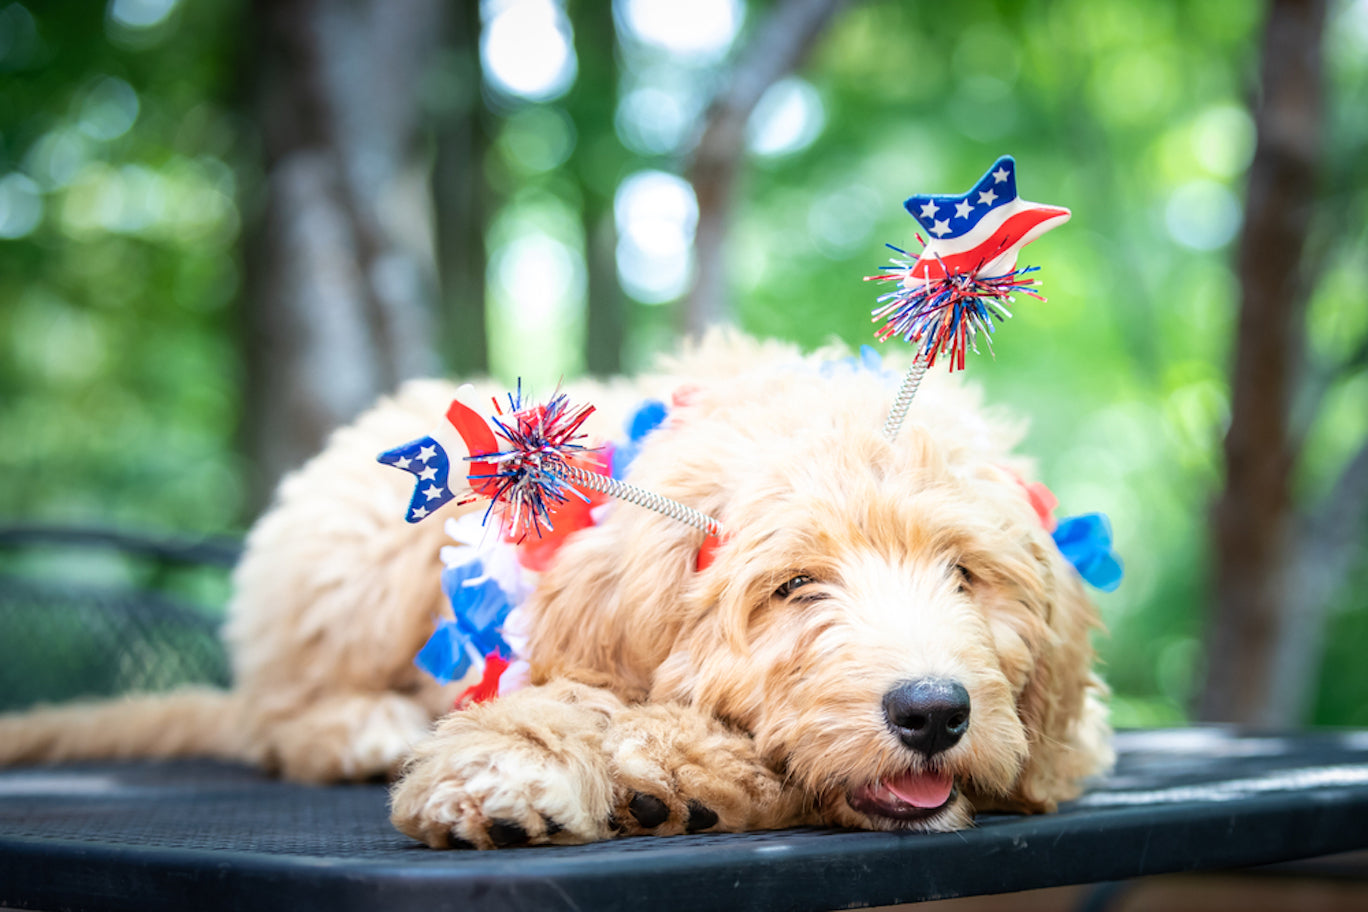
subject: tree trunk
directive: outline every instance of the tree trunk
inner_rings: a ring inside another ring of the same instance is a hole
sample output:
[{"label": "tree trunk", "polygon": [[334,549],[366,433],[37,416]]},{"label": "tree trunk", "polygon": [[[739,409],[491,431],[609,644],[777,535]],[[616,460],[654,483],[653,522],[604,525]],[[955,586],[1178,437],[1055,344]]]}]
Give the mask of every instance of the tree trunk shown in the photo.
[{"label": "tree trunk", "polygon": [[1287,621],[1274,653],[1268,717],[1282,724],[1305,722],[1313,706],[1318,669],[1324,653],[1325,633],[1330,607],[1363,556],[1363,543],[1368,527],[1368,441],[1364,442],[1316,509],[1299,524],[1287,593]]},{"label": "tree trunk", "polygon": [[483,97],[479,57],[480,19],[478,2],[458,3],[449,15],[448,68],[439,90],[442,97],[433,99],[439,106],[432,188],[435,216],[437,268],[441,284],[443,332],[449,370],[459,376],[471,376],[489,371],[486,310],[487,251],[485,233],[496,204],[484,171],[490,140]]},{"label": "tree trunk", "polygon": [[260,507],[279,476],[318,450],[326,435],[406,377],[431,372],[437,367],[428,332],[433,288],[425,169],[419,151],[419,83],[436,45],[443,5],[437,0],[258,0],[252,22],[256,23],[255,100],[264,153],[264,193],[254,236],[246,252],[247,400],[244,431],[252,473],[252,501]]},{"label": "tree trunk", "polygon": [[694,242],[695,274],[684,308],[684,330],[691,335],[701,334],[710,324],[730,322],[734,318],[727,287],[728,275],[725,253],[737,181],[744,158],[746,126],[750,116],[766,89],[801,65],[837,9],[842,5],[841,0],[780,0],[739,55],[726,84],[711,103],[687,173],[698,203],[698,219]]},{"label": "tree trunk", "polygon": [[1214,606],[1207,637],[1207,676],[1198,707],[1201,719],[1270,726],[1291,721],[1274,715],[1273,668],[1278,642],[1295,616],[1295,595],[1289,592],[1290,551],[1294,520],[1289,481],[1296,454],[1289,428],[1290,405],[1304,359],[1304,321],[1308,290],[1299,266],[1314,204],[1322,131],[1321,41],[1326,10],[1324,0],[1272,0],[1265,29],[1262,70],[1262,94],[1256,117],[1257,143],[1249,177],[1244,228],[1238,258],[1241,295],[1232,386],[1232,416],[1225,442],[1226,485],[1213,508]]},{"label": "tree trunk", "polygon": [[616,273],[617,238],[612,198],[627,155],[616,136],[614,115],[618,94],[618,76],[615,27],[611,2],[582,4],[574,23],[579,75],[565,103],[579,133],[569,166],[580,189],[587,283],[585,350],[585,367],[592,376],[609,376],[620,372],[628,319],[627,303]]}]

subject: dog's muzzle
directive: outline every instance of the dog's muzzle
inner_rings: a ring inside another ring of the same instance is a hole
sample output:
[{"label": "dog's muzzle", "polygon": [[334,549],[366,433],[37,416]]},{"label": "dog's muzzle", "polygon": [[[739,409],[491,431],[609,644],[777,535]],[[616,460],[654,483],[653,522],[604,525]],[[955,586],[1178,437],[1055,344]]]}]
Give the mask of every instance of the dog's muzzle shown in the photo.
[{"label": "dog's muzzle", "polygon": [[[884,695],[882,705],[888,725],[904,746],[929,761],[958,744],[969,728],[970,696],[959,682],[938,678],[923,678],[899,684]],[[944,769],[922,768],[854,787],[847,794],[847,803],[856,811],[871,817],[906,822],[927,820],[937,815],[955,800],[957,791],[953,775]]]}]

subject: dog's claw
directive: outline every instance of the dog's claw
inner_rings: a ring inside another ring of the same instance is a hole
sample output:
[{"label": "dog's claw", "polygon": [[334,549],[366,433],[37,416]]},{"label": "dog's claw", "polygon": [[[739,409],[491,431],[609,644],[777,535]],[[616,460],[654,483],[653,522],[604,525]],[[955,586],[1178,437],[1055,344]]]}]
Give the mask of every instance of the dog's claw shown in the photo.
[{"label": "dog's claw", "polygon": [[637,793],[629,804],[628,809],[640,826],[646,829],[653,829],[666,822],[669,817],[669,810],[667,805],[657,797],[643,793]]},{"label": "dog's claw", "polygon": [[493,820],[488,828],[487,833],[490,840],[495,847],[502,848],[525,845],[529,842],[530,837],[526,829],[515,821],[501,820]]},{"label": "dog's claw", "polygon": [[719,819],[718,814],[694,799],[688,803],[688,818],[686,824],[686,831],[692,833],[707,829],[717,824]]}]

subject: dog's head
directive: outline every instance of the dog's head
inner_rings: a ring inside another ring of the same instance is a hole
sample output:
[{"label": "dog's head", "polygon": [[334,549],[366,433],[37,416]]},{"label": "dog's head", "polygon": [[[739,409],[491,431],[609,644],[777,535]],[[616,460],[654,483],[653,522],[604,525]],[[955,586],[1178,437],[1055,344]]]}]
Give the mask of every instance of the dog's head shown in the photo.
[{"label": "dog's head", "polygon": [[982,414],[971,396],[954,386],[920,399],[896,444],[879,432],[889,397],[886,385],[868,371],[775,366],[704,385],[670,425],[650,437],[635,467],[633,481],[719,516],[728,534],[711,567],[693,570],[699,533],[629,505],[566,547],[539,594],[532,657],[540,676],[572,675],[636,696],[693,703],[751,733],[770,762],[809,792],[826,821],[878,829],[949,829],[967,824],[976,806],[1049,809],[1106,759],[1088,633],[1096,618],[1075,574],[1046,534],[1006,464],[1014,431]]}]

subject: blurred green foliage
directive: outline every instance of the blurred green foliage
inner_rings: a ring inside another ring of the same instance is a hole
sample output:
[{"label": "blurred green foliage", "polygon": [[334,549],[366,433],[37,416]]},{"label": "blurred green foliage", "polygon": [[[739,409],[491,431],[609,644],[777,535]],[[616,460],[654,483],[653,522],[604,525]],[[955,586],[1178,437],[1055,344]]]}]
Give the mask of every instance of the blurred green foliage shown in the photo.
[{"label": "blurred green foliage", "polygon": [[[831,338],[871,342],[872,289],[859,281],[885,263],[884,242],[912,246],[914,225],[900,204],[911,193],[966,188],[999,153],[1016,155],[1022,196],[1072,208],[1073,222],[1027,250],[1022,262],[1039,265],[1048,304],[1025,299],[996,338],[996,357],[977,356],[968,371],[990,399],[1032,419],[1026,444],[1067,513],[1110,513],[1129,575],[1120,592],[1100,599],[1110,634],[1101,644],[1121,725],[1181,720],[1200,667],[1208,504],[1221,481],[1219,442],[1228,408],[1227,364],[1240,278],[1231,271],[1246,169],[1253,152],[1262,5],[1244,0],[1079,0],[922,4],[885,0],[848,6],[801,75],[820,102],[821,128],[810,143],[785,153],[751,156],[730,248],[739,321],[747,330],[815,345]],[[43,207],[34,229],[0,243],[0,515],[214,531],[244,527],[242,467],[235,443],[242,389],[238,310],[240,229],[257,187],[254,126],[235,110],[246,8],[240,0],[181,2],[155,27],[128,30],[99,3],[0,6],[0,181],[1,231],[26,192]],[[516,239],[538,230],[572,252],[565,276],[582,285],[584,234],[578,215],[587,188],[599,195],[640,169],[682,172],[681,146],[630,135],[630,125],[574,121],[563,102],[518,103],[486,96],[494,140],[483,175],[506,201],[490,227],[492,364],[508,375],[530,361],[549,378],[581,368],[582,296],[547,340],[511,317],[499,264]],[[1368,337],[1368,2],[1334,2],[1327,42],[1328,175],[1318,214],[1309,333],[1313,368],[1341,361]],[[1368,374],[1331,375],[1321,407],[1302,415],[1307,437],[1299,494],[1313,502],[1368,433]],[[1315,720],[1368,724],[1368,676],[1357,654],[1368,633],[1361,572],[1334,615]],[[629,307],[625,365],[636,369],[674,341],[675,309],[638,299]],[[678,65],[675,80],[714,87],[725,63]],[[594,137],[593,174],[568,169],[576,137]],[[619,83],[629,86],[641,61],[618,49]],[[578,116],[612,117],[603,104],[575,109]],[[574,28],[591,3],[567,7]],[[751,8],[741,43],[761,12]]]},{"label": "blurred green foliage", "polygon": [[[0,515],[199,530],[240,525],[240,467],[233,449],[241,384],[234,304],[239,288],[239,180],[251,139],[230,106],[242,4],[225,0],[178,5],[165,20],[147,29],[122,26],[111,16],[115,3],[0,4],[0,181],[0,308]],[[26,227],[24,205],[39,206],[32,229],[12,237]]]}]

